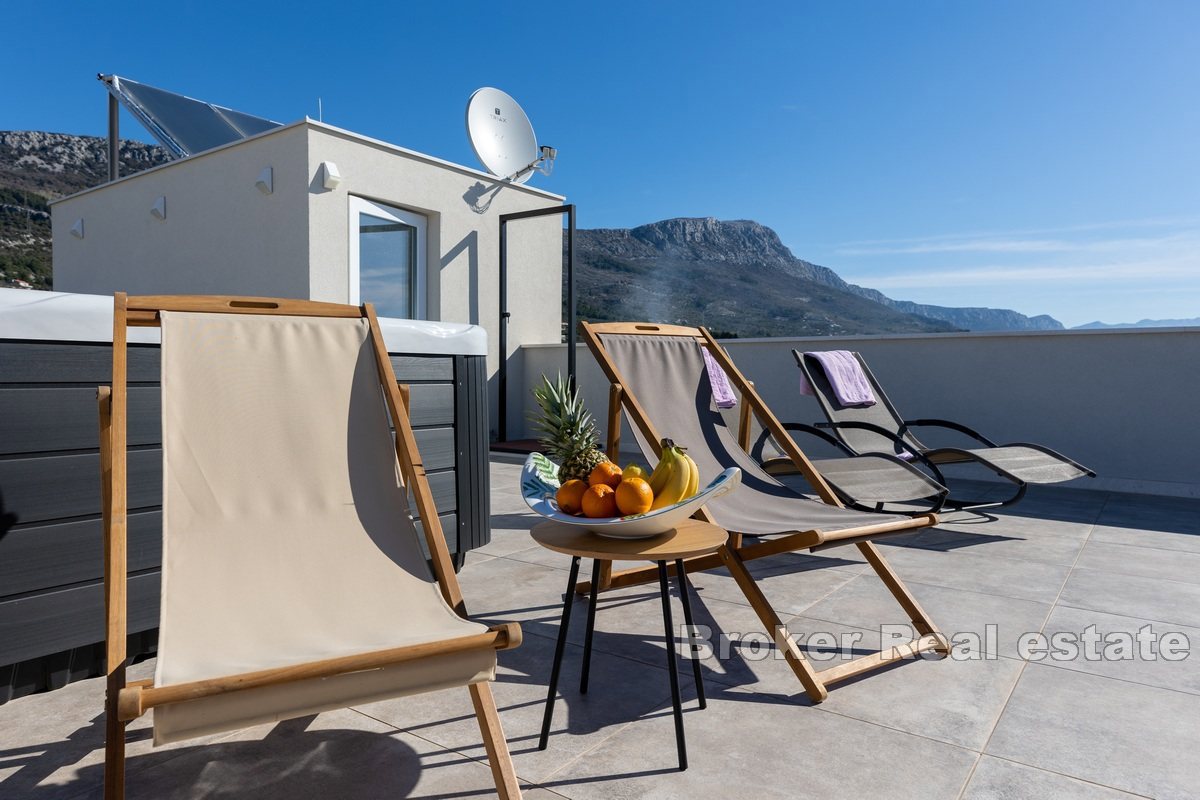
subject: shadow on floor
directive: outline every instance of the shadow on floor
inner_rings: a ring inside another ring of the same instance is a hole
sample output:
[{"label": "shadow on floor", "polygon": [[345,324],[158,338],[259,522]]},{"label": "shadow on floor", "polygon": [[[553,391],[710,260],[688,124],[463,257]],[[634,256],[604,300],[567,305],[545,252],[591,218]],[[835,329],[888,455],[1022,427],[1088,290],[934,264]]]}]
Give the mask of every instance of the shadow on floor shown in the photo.
[{"label": "shadow on floor", "polygon": [[[229,741],[155,751],[128,757],[126,768],[126,790],[129,798],[342,798],[411,797],[421,770],[421,759],[409,745],[388,734],[346,729],[305,730],[315,717],[310,716],[280,723],[261,740]],[[19,768],[2,783],[4,798],[57,798],[102,796],[104,769],[102,762],[80,767],[66,784],[57,776],[47,785],[38,786],[60,769],[73,766],[93,752],[103,754],[104,716],[100,715],[62,742],[0,751],[0,763]],[[149,729],[129,733],[129,742],[149,739]]]}]

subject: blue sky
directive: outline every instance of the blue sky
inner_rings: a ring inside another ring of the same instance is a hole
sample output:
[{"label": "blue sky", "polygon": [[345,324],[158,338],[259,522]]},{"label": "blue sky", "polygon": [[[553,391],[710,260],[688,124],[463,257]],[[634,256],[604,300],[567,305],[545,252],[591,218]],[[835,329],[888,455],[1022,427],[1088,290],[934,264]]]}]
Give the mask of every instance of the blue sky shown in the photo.
[{"label": "blue sky", "polygon": [[[532,180],[575,201],[582,227],[626,227],[678,215],[757,220],[775,229],[795,254],[897,298],[949,305],[985,305],[1053,315],[1065,323],[1200,316],[1200,4],[1186,0],[1142,2],[1002,2],[638,3],[122,3],[112,33],[104,7],[80,2],[25,3],[3,10],[9,77],[0,91],[0,128],[103,134],[105,97],[93,74],[112,72],[281,121],[316,115],[317,97],[323,98],[325,121],[463,164],[476,164],[462,128],[465,99],[478,86],[495,85],[516,97],[530,114],[540,140],[561,150],[554,175]],[[147,136],[128,118],[123,131],[137,139]]]}]

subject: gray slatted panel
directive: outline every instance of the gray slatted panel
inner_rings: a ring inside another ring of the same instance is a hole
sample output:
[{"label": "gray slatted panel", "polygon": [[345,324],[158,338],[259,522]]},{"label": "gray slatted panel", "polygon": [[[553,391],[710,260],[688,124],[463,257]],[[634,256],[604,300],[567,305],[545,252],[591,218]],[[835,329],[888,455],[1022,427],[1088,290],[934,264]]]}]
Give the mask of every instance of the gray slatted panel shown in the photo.
[{"label": "gray slatted panel", "polygon": [[454,384],[410,384],[410,422],[413,427],[451,426],[455,423]]},{"label": "gray slatted panel", "polygon": [[[42,387],[36,388],[0,388],[0,455],[91,449],[98,448],[98,416],[95,388]],[[128,394],[128,441],[131,446],[157,444],[161,442],[160,413],[160,392],[158,387],[132,387]]]},{"label": "gray slatted panel", "polygon": [[[0,540],[0,597],[98,579],[103,577],[103,533],[101,519],[90,519],[52,524],[15,530]],[[128,515],[128,569],[136,571],[157,567],[161,562],[161,512],[155,511]]]},{"label": "gray slatted panel", "polygon": [[[453,532],[456,528],[457,524],[457,518],[455,513],[447,513],[439,514],[439,519],[445,537],[447,541],[448,548],[451,553],[459,552],[455,549],[456,537],[453,536]],[[424,538],[423,526],[420,520],[416,520],[416,525],[417,529],[420,534],[420,544],[422,552],[427,560],[430,558],[430,553]]]},{"label": "gray slatted panel", "polygon": [[[17,525],[56,519],[100,514],[100,471],[98,454],[80,454],[0,461],[0,486],[6,511],[17,516]],[[161,506],[161,449],[128,452],[128,505],[129,509],[150,508]]]},{"label": "gray slatted panel", "polygon": [[431,473],[427,476],[435,506],[439,515],[445,514],[456,510],[456,475],[454,471]]},{"label": "gray slatted panel", "polygon": [[[8,664],[104,640],[105,633],[103,584],[95,584],[49,592],[15,600],[0,601],[0,664]],[[128,630],[132,633],[156,627],[158,623],[159,601],[159,572],[131,577],[128,583]]]},{"label": "gray slatted panel", "polygon": [[419,429],[414,431],[415,436],[422,461],[427,471],[450,469],[455,469],[456,465],[455,440],[454,428],[448,427]]},{"label": "gray slatted panel", "polygon": [[[104,343],[80,344],[0,340],[0,383],[70,383],[100,385],[108,385],[112,378],[111,345]],[[158,345],[130,345],[128,352],[128,381],[158,383],[160,373]]]},{"label": "gray slatted panel", "polygon": [[453,363],[453,356],[418,356],[392,355],[390,359],[398,382],[403,383],[422,381],[451,382],[454,378]]}]

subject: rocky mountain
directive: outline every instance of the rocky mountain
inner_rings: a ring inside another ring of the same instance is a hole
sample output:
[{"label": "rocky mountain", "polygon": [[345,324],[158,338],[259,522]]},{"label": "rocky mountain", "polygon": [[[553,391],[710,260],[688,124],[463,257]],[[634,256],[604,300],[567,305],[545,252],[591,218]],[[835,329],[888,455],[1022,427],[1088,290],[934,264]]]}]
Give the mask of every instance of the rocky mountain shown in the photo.
[{"label": "rocky mountain", "polygon": [[892,309],[809,276],[809,265],[795,258],[771,229],[750,221],[722,222],[712,219],[673,219],[634,228],[578,230],[576,238],[578,312],[581,318],[593,320],[641,320],[704,325],[713,331],[745,337],[951,331],[956,329],[947,323]]},{"label": "rocky mountain", "polygon": [[823,335],[850,333],[928,332],[962,330],[1019,330],[1062,329],[1061,323],[1048,316],[1028,317],[1007,309],[939,307],[892,299],[875,290],[848,283],[833,270],[795,257],[772,229],[750,220],[721,221],[711,218],[686,218],[666,220],[630,229],[595,229],[576,232],[580,315],[592,319],[648,319],[667,322],[685,321],[744,336]]},{"label": "rocky mountain", "polygon": [[1158,320],[1144,319],[1134,323],[1120,323],[1110,324],[1097,321],[1073,327],[1072,330],[1098,329],[1176,327],[1200,327],[1200,317],[1187,319],[1162,319]]},{"label": "rocky mountain", "polygon": [[[107,181],[107,141],[102,138],[30,131],[0,132],[0,286],[48,289],[52,286],[49,201]],[[129,174],[166,162],[170,158],[161,147],[125,140],[120,145],[121,174]]]}]

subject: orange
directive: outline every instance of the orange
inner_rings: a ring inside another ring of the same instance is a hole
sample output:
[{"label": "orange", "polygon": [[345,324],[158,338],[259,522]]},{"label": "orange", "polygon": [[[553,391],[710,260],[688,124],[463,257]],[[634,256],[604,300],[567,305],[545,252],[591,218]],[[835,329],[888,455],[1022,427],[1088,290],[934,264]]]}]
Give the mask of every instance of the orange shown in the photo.
[{"label": "orange", "polygon": [[614,490],[609,486],[602,484],[590,486],[584,493],[582,499],[582,508],[585,515],[590,518],[617,517],[617,507]]},{"label": "orange", "polygon": [[582,509],[582,498],[588,487],[581,479],[571,479],[562,484],[556,495],[556,501],[563,512],[569,514],[579,514]]},{"label": "orange", "polygon": [[626,516],[630,515],[643,514],[650,510],[654,497],[653,493],[647,481],[638,477],[632,477],[624,480],[619,484],[615,492],[615,496],[617,507],[621,514]]},{"label": "orange", "polygon": [[616,463],[609,461],[599,463],[591,472],[588,479],[588,484],[592,486],[601,485],[606,485],[614,489],[619,485],[622,479],[622,470]]}]

